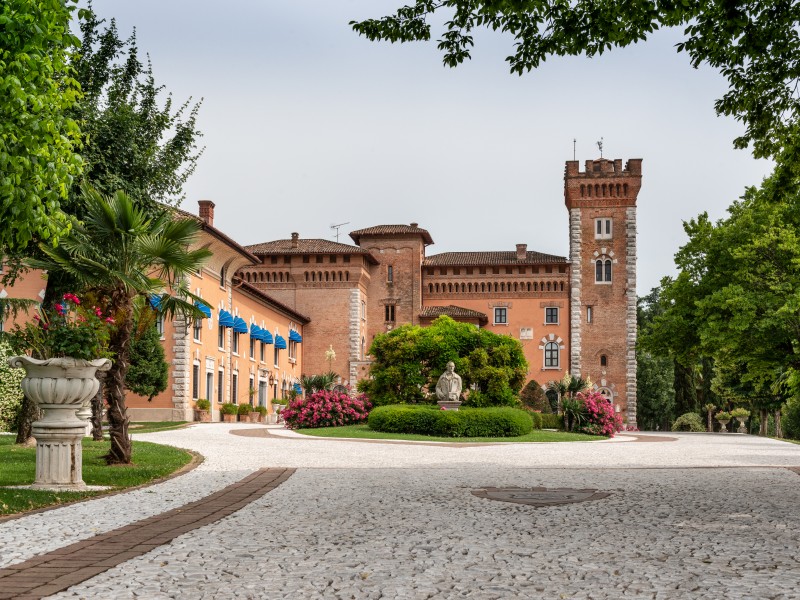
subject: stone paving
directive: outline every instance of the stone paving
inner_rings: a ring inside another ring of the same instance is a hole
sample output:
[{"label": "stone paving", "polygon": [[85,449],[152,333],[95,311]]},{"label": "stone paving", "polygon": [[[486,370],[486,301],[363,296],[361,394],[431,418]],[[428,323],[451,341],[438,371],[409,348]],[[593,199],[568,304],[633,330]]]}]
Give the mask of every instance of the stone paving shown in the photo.
[{"label": "stone paving", "polygon": [[[189,532],[52,597],[56,598],[625,598],[800,598],[800,475],[787,467],[800,467],[800,446],[743,435],[669,434],[678,440],[639,444],[629,436],[606,442],[455,447],[311,439],[270,427],[268,437],[230,435],[230,431],[264,426],[213,424],[139,437],[197,450],[207,459],[189,474],[153,487],[0,523],[0,566],[7,566],[204,497],[263,467],[298,469],[286,482],[229,516]],[[475,497],[471,491],[493,487],[593,488],[610,494],[605,498],[561,506],[535,507]]]}]

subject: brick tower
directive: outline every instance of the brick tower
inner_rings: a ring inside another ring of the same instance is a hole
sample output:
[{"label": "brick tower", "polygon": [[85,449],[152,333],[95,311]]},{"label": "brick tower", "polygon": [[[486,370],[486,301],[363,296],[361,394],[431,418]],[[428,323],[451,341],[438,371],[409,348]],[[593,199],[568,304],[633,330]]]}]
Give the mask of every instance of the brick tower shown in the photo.
[{"label": "brick tower", "polygon": [[637,332],[636,309],[636,203],[641,184],[641,159],[629,159],[623,170],[621,159],[601,159],[585,161],[585,171],[580,171],[578,161],[567,161],[565,172],[565,203],[569,213],[570,243],[570,373],[590,378],[596,389],[607,396],[615,407],[626,419],[629,427],[636,425],[636,359],[635,348]]}]

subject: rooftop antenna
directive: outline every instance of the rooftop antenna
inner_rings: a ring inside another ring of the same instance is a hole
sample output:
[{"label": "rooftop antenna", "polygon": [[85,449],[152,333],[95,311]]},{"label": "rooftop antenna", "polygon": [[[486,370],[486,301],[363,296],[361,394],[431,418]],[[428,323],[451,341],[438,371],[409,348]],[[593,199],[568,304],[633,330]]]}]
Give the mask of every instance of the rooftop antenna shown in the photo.
[{"label": "rooftop antenna", "polygon": [[600,158],[603,158],[603,138],[602,135],[600,141],[596,142],[600,152]]},{"label": "rooftop antenna", "polygon": [[577,160],[576,159],[576,138],[574,138],[573,141],[573,161]]},{"label": "rooftop antenna", "polygon": [[351,222],[346,222],[338,224],[333,224],[329,227],[333,230],[335,230],[336,240],[337,244],[339,241],[339,228],[350,223]]}]

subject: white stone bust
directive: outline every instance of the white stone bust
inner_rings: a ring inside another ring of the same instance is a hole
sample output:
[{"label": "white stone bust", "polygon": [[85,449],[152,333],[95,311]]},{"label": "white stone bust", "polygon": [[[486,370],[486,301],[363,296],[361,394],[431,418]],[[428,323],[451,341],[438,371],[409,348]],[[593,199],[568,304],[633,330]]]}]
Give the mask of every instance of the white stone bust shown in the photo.
[{"label": "white stone bust", "polygon": [[462,390],[462,378],[454,372],[455,364],[451,361],[446,364],[446,369],[442,374],[437,382],[436,389],[437,398],[441,401],[458,401]]}]

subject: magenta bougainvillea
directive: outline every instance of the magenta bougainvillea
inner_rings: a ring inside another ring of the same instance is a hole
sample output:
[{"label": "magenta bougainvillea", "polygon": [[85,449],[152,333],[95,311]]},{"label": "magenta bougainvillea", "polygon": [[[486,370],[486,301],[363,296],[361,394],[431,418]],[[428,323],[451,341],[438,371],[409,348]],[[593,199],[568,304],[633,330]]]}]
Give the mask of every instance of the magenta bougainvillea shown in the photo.
[{"label": "magenta bougainvillea", "polygon": [[583,432],[595,435],[602,435],[613,437],[615,433],[621,431],[623,427],[621,416],[615,412],[612,403],[604,396],[597,392],[592,391],[577,394],[578,399],[582,402],[584,415],[584,424],[581,429]]},{"label": "magenta bougainvillea", "polygon": [[372,406],[368,398],[363,394],[353,397],[343,393],[338,393],[326,390],[316,392],[305,398],[299,397],[289,403],[281,414],[285,421],[285,427],[291,429],[327,427],[354,424],[366,421],[369,412]]}]

